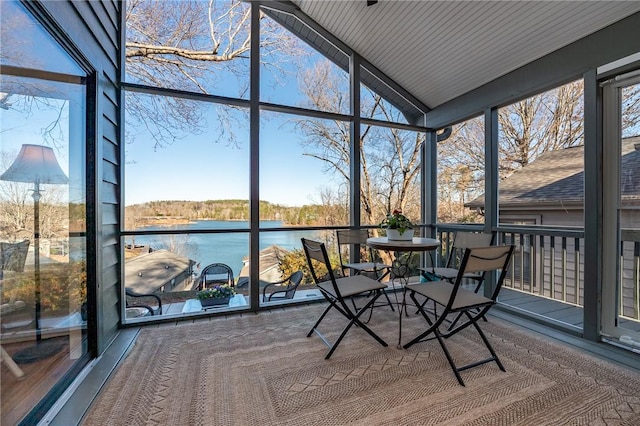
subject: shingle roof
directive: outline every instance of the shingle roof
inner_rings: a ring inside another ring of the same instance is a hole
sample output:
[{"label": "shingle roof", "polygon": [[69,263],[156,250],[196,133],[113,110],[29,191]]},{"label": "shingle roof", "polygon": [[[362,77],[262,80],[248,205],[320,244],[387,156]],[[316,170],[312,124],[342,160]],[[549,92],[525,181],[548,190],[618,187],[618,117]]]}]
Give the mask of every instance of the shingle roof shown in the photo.
[{"label": "shingle roof", "polygon": [[195,262],[183,256],[162,249],[153,251],[149,253],[135,257],[125,262],[125,279],[126,287],[138,293],[151,293],[155,292],[162,286],[190,269]]},{"label": "shingle roof", "polygon": [[[527,205],[549,206],[558,205],[574,205],[582,206],[584,191],[584,145],[548,152],[540,156],[533,162],[514,173],[499,184],[499,203],[501,207],[521,207]],[[623,139],[622,144],[622,197],[624,201],[640,200],[640,151],[635,149],[635,145],[640,145],[640,136]],[[484,194],[470,202],[465,204],[466,207],[473,208],[484,206]]]}]

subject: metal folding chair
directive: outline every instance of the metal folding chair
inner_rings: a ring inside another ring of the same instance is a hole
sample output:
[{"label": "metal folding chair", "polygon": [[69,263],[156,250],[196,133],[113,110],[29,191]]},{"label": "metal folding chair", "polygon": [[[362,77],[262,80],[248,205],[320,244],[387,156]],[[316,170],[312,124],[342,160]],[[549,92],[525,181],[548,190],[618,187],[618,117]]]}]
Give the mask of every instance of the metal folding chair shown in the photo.
[{"label": "metal folding chair", "polygon": [[[405,287],[416,306],[428,324],[428,329],[403,346],[407,348],[418,342],[437,339],[459,383],[464,386],[460,372],[495,360],[501,371],[506,371],[488,340],[480,328],[478,322],[496,302],[497,297],[507,273],[507,269],[514,249],[513,245],[466,248],[458,274],[453,284],[447,281],[440,281],[410,284]],[[444,341],[469,326],[474,326],[490,353],[491,357],[460,367],[456,365]],[[481,284],[488,271],[501,271],[496,286],[490,298],[486,297],[475,292],[460,287],[466,275],[470,273],[479,274]],[[450,314],[463,315],[464,319],[461,324],[443,331],[441,327]],[[425,303],[418,300],[417,295],[433,301],[441,310],[433,312],[434,318],[432,321],[424,307]]]},{"label": "metal folding chair", "polygon": [[[365,244],[369,236],[369,231],[365,229],[349,229],[347,230],[337,230],[336,235],[340,262],[343,276],[364,274],[370,276],[378,281],[381,281],[391,274],[391,265],[376,261],[373,250]],[[356,246],[361,246],[361,253],[363,248],[366,253],[368,258],[360,262],[348,262],[344,260],[348,252],[344,252],[344,248],[351,250]],[[396,311],[387,293],[383,292],[386,302],[382,306],[388,305],[392,311]]]},{"label": "metal folding chair", "polygon": [[[354,324],[366,332],[383,346],[388,346],[386,342],[378,336],[360,320],[360,316],[370,308],[381,295],[386,285],[363,275],[356,275],[338,278],[334,275],[326,249],[323,243],[302,238],[301,240],[311,274],[318,288],[329,304],[307,335],[308,338],[315,332],[330,349],[324,359],[329,359],[347,333]],[[318,327],[326,315],[332,308],[337,310],[349,320],[336,341],[332,344],[318,331]],[[357,296],[363,296],[368,294],[372,295],[366,304],[358,308],[347,303],[345,299]],[[321,281],[317,268],[318,264],[325,266],[328,272],[327,276],[328,280]]]}]

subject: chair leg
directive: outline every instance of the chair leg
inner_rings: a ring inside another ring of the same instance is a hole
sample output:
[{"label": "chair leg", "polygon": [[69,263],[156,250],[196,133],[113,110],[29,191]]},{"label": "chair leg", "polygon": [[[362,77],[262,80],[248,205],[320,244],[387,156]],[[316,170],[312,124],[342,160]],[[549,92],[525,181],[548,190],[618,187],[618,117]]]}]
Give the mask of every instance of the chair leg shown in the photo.
[{"label": "chair leg", "polygon": [[[395,310],[391,301],[386,291],[382,290],[384,291],[382,291],[384,295],[387,300],[387,302],[393,313]],[[384,306],[383,304],[382,306]]]},{"label": "chair leg", "polygon": [[430,319],[424,308],[425,303],[421,303],[417,300],[414,291],[409,295],[418,309],[418,311],[429,324],[429,328],[424,332],[419,335],[404,345],[403,344],[403,348],[406,349],[418,342],[423,341],[424,338],[435,331],[442,321],[442,319],[438,319],[434,322]]},{"label": "chair leg", "polygon": [[461,370],[457,368],[449,351],[444,342],[444,340],[437,328],[433,331],[444,353],[460,385],[465,386],[465,384],[459,372]]},{"label": "chair leg", "polygon": [[[498,366],[501,371],[506,372],[506,370],[497,355],[489,341],[475,320],[473,324],[478,333],[492,356],[492,360],[494,360]],[[490,358],[487,362],[491,360]]]},{"label": "chair leg", "polygon": [[380,295],[379,291],[373,298],[358,311],[354,314],[350,312],[346,312],[335,305],[336,309],[343,313],[346,317],[350,319],[349,323],[345,327],[338,338],[331,347],[324,359],[329,359],[349,330],[354,324],[357,325],[371,336],[384,347],[388,346],[386,342],[377,335],[363,323],[360,321],[359,317],[372,306]]},{"label": "chair leg", "polygon": [[310,337],[316,329],[320,323],[329,311],[333,305],[334,306],[335,306],[334,302],[329,300],[329,305],[321,315],[317,321],[311,329],[307,335],[307,337]]}]

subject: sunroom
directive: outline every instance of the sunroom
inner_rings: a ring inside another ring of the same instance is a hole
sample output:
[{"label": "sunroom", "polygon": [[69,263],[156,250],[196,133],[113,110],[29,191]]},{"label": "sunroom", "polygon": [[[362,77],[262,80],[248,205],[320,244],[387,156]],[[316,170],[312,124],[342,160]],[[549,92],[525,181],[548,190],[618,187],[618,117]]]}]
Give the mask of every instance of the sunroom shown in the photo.
[{"label": "sunroom", "polygon": [[[419,269],[445,264],[457,232],[494,233],[497,242],[515,244],[515,253],[496,310],[626,366],[637,367],[640,360],[640,245],[636,153],[640,151],[640,2],[550,2],[250,1],[4,1],[2,7],[0,216],[2,249],[1,424],[77,424],[142,328],[161,327],[291,309],[291,313],[325,303],[307,273],[291,298],[269,300],[270,284],[305,269],[300,237],[324,241],[339,268],[338,253],[356,262],[364,252],[357,244],[344,253],[338,248],[336,231],[365,228],[374,237],[386,235],[380,223],[397,208],[413,221],[414,236],[439,239],[440,247],[410,259],[409,281],[425,280]],[[207,286],[207,265],[229,265],[235,296],[227,305],[203,310],[198,291]],[[387,279],[389,295],[395,291],[392,273]],[[380,252],[382,261],[393,261],[395,254]]]}]

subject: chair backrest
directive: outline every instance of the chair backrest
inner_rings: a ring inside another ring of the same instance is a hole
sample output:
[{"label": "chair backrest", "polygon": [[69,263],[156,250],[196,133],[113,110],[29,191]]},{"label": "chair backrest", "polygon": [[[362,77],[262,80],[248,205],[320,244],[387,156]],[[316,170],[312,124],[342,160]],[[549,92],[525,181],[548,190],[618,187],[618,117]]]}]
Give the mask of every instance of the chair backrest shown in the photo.
[{"label": "chair backrest", "polygon": [[8,270],[18,272],[23,272],[30,243],[29,239],[16,243],[0,242],[0,271]]},{"label": "chair backrest", "polygon": [[450,304],[453,302],[460,286],[464,281],[464,275],[472,273],[481,273],[480,283],[484,280],[487,272],[495,271],[499,271],[500,273],[496,286],[492,295],[491,299],[495,301],[502,285],[515,247],[514,245],[493,245],[495,246],[474,247],[465,249],[462,262],[455,281]]},{"label": "chair backrest", "polygon": [[453,243],[448,256],[446,266],[449,267],[455,267],[456,260],[456,256],[460,256],[461,259],[465,250],[469,248],[482,247],[493,245],[495,237],[495,232],[490,233],[476,232],[459,231],[455,234]]},{"label": "chair backrest", "polygon": [[202,270],[200,277],[200,282],[199,287],[201,290],[217,284],[227,284],[234,287],[234,277],[232,269],[228,265],[221,263],[215,263],[207,266]]},{"label": "chair backrest", "polygon": [[[355,245],[359,245],[367,249],[366,242],[369,237],[369,232],[365,229],[350,229],[346,230],[337,230],[336,233],[337,242],[341,266],[343,266],[347,263],[349,263],[349,259],[343,259],[344,254],[342,248],[344,246],[349,246],[349,250],[351,250],[351,246]],[[371,254],[369,251],[369,256],[371,259]]]},{"label": "chair backrest", "polygon": [[[310,272],[315,283],[317,284],[323,281],[331,281],[335,294],[340,299],[342,299],[339,289],[336,283],[336,279],[331,266],[329,257],[324,243],[311,240],[302,237],[301,240]],[[328,280],[322,280],[317,271],[314,261],[319,263],[325,266],[328,272],[327,273]]]},{"label": "chair backrest", "polygon": [[298,286],[299,286],[302,281],[303,276],[303,272],[300,270],[293,273],[289,278],[289,282],[287,286],[287,289],[285,293],[285,299],[293,299]]}]

